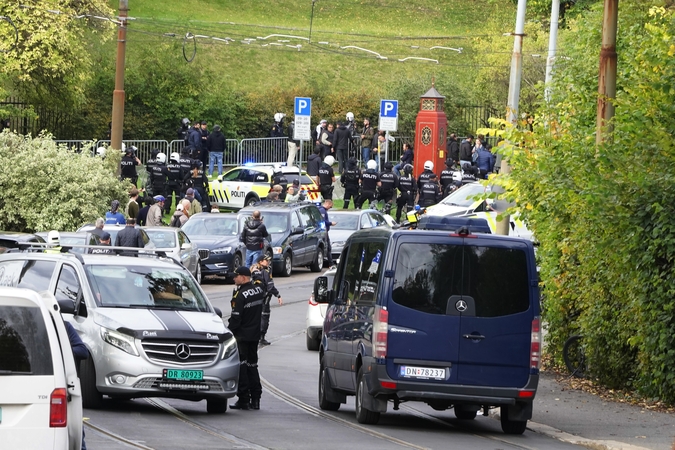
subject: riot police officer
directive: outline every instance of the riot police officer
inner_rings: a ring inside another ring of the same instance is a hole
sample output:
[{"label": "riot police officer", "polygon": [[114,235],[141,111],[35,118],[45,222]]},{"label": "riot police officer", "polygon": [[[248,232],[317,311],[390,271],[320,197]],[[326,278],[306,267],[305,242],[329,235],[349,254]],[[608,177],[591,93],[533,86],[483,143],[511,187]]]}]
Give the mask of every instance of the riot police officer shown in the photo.
[{"label": "riot police officer", "polygon": [[367,170],[361,174],[361,193],[356,202],[356,209],[361,209],[362,205],[368,200],[369,205],[375,201],[377,188],[381,185],[379,174],[376,169],[377,167],[377,162],[373,160],[367,161]]},{"label": "riot police officer", "polygon": [[381,185],[378,201],[381,200],[384,202],[384,213],[389,214],[391,210],[396,191],[398,187],[399,179],[397,175],[392,172],[393,166],[393,162],[387,161],[384,166],[384,171],[379,174]]},{"label": "riot police officer", "polygon": [[332,166],[335,162],[333,156],[327,155],[324,160],[319,169],[319,172],[316,178],[316,181],[319,186],[321,194],[324,199],[332,199],[333,189],[334,189],[333,184],[336,180]]},{"label": "riot police officer", "polygon": [[209,211],[211,208],[208,193],[209,184],[208,178],[204,169],[203,162],[200,160],[193,160],[193,164],[191,172],[191,184],[194,190],[199,194],[198,197],[203,209]]},{"label": "riot police officer", "polygon": [[194,164],[194,160],[190,156],[191,151],[190,147],[184,147],[181,152],[179,163],[183,174],[183,178],[181,186],[181,197],[184,197],[185,193],[188,188],[192,187],[191,172]]},{"label": "riot police officer", "polygon": [[[168,169],[165,163],[166,161],[166,155],[163,153],[158,153],[155,161],[151,168],[150,177],[153,188],[153,196],[165,196],[167,180],[169,173]],[[172,212],[171,206],[171,202],[164,202],[164,212],[168,213]]]},{"label": "riot police officer", "polygon": [[147,180],[145,184],[145,190],[146,194],[152,197],[156,195],[163,195],[163,193],[161,192],[154,193],[153,190],[152,176],[153,168],[157,163],[157,155],[160,153],[158,148],[152,148],[150,158],[145,164],[146,170],[148,174]]},{"label": "riot police officer", "polygon": [[278,185],[282,187],[282,191],[279,195],[279,200],[284,202],[286,197],[287,191],[288,181],[281,169],[281,165],[277,163],[274,167],[274,170],[271,182],[271,187]]},{"label": "riot police officer", "polygon": [[167,167],[168,174],[167,178],[166,199],[165,205],[171,206],[172,202],[172,194],[175,194],[175,204],[177,205],[181,198],[181,188],[184,178],[184,174],[180,162],[180,155],[175,152],[170,154],[170,160],[166,167]]},{"label": "riot police officer", "polygon": [[415,179],[412,175],[413,170],[413,166],[409,164],[406,164],[403,169],[403,174],[398,181],[400,194],[396,201],[397,206],[396,221],[400,223],[401,216],[405,209],[406,214],[408,209],[413,207],[417,192],[417,184]]},{"label": "riot police officer", "polygon": [[424,164],[424,170],[419,176],[417,180],[417,184],[420,189],[423,181],[428,180],[433,172],[434,174],[433,169],[434,167],[433,162],[428,160]]},{"label": "riot police officer", "polygon": [[137,185],[138,175],[137,176],[136,166],[140,165],[141,163],[140,159],[135,155],[136,147],[132,146],[127,146],[125,149],[125,154],[122,158],[120,163],[121,167],[121,177],[122,181],[126,179],[128,180],[135,186]]},{"label": "riot police officer", "polygon": [[462,177],[461,184],[463,185],[477,181],[477,173],[478,169],[474,166],[468,165],[463,165],[462,168]]},{"label": "riot police officer", "polygon": [[441,191],[444,198],[452,192],[457,186],[455,179],[457,171],[454,168],[454,161],[451,159],[446,159],[445,164],[446,168],[442,171],[440,177]]},{"label": "riot police officer", "polygon": [[[283,119],[286,115],[283,113],[274,113],[274,120],[275,122],[272,128],[270,133],[270,137],[275,138],[284,138],[285,136],[283,129]],[[283,148],[288,145],[284,140],[280,139],[274,140],[274,150],[273,161],[280,161],[284,160],[284,153]]]},{"label": "riot police officer", "polygon": [[190,132],[190,127],[191,121],[187,118],[183,118],[181,121],[181,125],[182,126],[178,127],[177,134],[178,139],[183,141],[183,147],[188,146],[188,140]]},{"label": "riot police officer", "polygon": [[420,191],[418,204],[422,207],[427,207],[436,204],[440,199],[440,190],[439,186],[437,182],[437,177],[435,173],[432,173],[429,178],[423,181],[419,188]]},{"label": "riot police officer", "polygon": [[361,172],[358,168],[356,159],[353,157],[348,158],[346,170],[342,174],[340,179],[341,183],[345,190],[343,201],[344,199],[343,209],[348,209],[351,200],[353,199],[355,206],[359,195],[359,187],[361,180]]}]

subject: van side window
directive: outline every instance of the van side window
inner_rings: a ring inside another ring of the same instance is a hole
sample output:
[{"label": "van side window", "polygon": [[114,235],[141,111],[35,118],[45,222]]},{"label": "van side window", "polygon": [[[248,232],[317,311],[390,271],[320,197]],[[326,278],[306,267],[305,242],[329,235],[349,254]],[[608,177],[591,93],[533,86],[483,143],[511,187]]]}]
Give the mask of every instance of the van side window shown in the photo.
[{"label": "van side window", "polygon": [[76,303],[81,287],[76,272],[70,265],[63,265],[58,279],[55,294],[56,301],[63,300],[70,300]]},{"label": "van side window", "polygon": [[376,242],[368,242],[364,243],[355,243],[351,245],[347,259],[345,274],[344,278],[349,284],[349,292],[346,293],[346,299],[348,303],[374,303],[377,297],[377,291],[381,275],[385,247],[386,243]]},{"label": "van side window", "polygon": [[297,215],[296,212],[292,211],[291,212],[290,214],[291,218],[291,229],[302,226],[300,224],[300,220],[299,220]]},{"label": "van side window", "polygon": [[41,310],[36,307],[30,307],[3,305],[0,309],[0,371],[22,372],[31,375],[53,375],[54,373],[50,342]]},{"label": "van side window", "polygon": [[52,261],[23,260],[25,261],[6,261],[0,264],[0,285],[32,289],[36,291],[42,291],[48,289],[56,263]]},{"label": "van side window", "polygon": [[299,208],[298,212],[301,218],[302,223],[304,227],[310,226],[315,227],[317,224],[312,216],[310,212],[310,208],[306,207],[304,208]]}]

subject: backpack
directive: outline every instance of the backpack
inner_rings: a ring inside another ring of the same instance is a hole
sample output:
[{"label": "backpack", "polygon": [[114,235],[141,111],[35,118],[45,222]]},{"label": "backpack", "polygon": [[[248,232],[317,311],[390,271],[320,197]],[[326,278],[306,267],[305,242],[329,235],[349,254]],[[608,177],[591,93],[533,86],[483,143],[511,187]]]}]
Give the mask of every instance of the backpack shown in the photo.
[{"label": "backpack", "polygon": [[180,218],[180,216],[176,215],[175,214],[172,218],[170,223],[169,226],[179,228],[181,227]]}]

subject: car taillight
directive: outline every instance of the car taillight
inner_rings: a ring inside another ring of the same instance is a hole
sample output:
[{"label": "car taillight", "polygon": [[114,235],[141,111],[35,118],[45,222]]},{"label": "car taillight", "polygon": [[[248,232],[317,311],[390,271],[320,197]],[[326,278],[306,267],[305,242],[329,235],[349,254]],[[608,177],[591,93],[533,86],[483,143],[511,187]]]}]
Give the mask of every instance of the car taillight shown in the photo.
[{"label": "car taillight", "polygon": [[538,371],[540,367],[541,357],[541,338],[540,321],[540,317],[538,316],[533,319],[532,323],[531,334],[531,346],[530,365],[530,369]]},{"label": "car taillight", "polygon": [[65,388],[57,388],[52,393],[50,397],[50,416],[49,427],[67,427],[67,392]]},{"label": "car taillight", "polygon": [[373,328],[374,336],[374,353],[376,358],[385,358],[387,353],[388,318],[388,311],[382,307],[378,306],[375,311]]}]

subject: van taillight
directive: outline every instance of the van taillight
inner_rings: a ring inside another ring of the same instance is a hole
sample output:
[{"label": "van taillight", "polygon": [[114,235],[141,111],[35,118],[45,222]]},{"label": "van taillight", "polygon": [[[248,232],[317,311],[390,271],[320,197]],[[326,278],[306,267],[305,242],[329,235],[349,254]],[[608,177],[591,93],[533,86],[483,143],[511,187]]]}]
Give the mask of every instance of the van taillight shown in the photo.
[{"label": "van taillight", "polygon": [[375,310],[373,327],[374,335],[374,356],[377,358],[385,358],[387,353],[388,316],[388,311],[379,306]]},{"label": "van taillight", "polygon": [[531,334],[531,344],[530,367],[531,370],[539,370],[541,359],[541,338],[540,321],[540,317],[538,316],[533,319],[532,323]]},{"label": "van taillight", "polygon": [[65,388],[57,388],[52,393],[50,397],[50,418],[49,427],[67,427],[67,392]]}]

